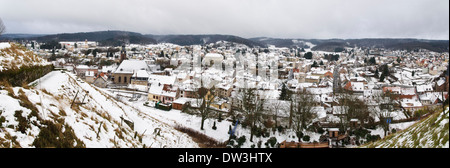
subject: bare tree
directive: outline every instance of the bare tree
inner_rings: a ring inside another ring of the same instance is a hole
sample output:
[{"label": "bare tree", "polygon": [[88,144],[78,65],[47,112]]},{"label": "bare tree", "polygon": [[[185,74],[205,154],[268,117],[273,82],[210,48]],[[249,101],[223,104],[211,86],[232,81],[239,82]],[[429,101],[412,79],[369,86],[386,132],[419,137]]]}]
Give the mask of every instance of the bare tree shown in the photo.
[{"label": "bare tree", "polygon": [[0,17],[0,37],[6,30],[5,24],[4,26],[2,19],[1,21],[1,19]]},{"label": "bare tree", "polygon": [[376,115],[379,119],[379,126],[383,128],[385,137],[389,130],[389,126],[390,122],[387,120],[392,118],[392,111],[394,111],[394,105],[395,107],[398,102],[396,100],[398,97],[398,95],[394,94],[390,91],[385,91],[379,98],[378,96],[378,101],[380,104],[380,109],[377,113]]},{"label": "bare tree", "polygon": [[213,103],[214,103],[215,98],[214,87],[210,89],[209,88],[209,92],[204,88],[203,87],[199,90],[199,94],[202,99],[202,102],[200,106],[199,110],[201,117],[201,130],[204,130],[204,122],[208,117],[209,119],[213,111],[210,109],[210,105]]},{"label": "bare tree", "polygon": [[244,88],[242,92],[242,110],[245,116],[246,120],[250,125],[250,141],[253,142],[253,137],[257,124],[257,123],[261,122],[261,118],[263,110],[263,106],[265,102],[264,98],[257,94],[258,90],[254,88]]},{"label": "bare tree", "polygon": [[[312,95],[306,92],[299,92],[297,93],[292,95],[292,120],[294,125],[294,129],[297,135],[299,135],[313,120],[316,116],[316,114],[313,110],[314,105],[315,103]],[[300,142],[300,136],[298,136],[299,140]]]}]

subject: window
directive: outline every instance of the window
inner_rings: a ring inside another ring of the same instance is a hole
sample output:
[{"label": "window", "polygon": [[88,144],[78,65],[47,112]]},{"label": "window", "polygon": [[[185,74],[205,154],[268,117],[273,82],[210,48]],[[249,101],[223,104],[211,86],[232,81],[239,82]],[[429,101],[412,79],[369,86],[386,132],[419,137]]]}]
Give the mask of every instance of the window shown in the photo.
[{"label": "window", "polygon": [[119,75],[118,82],[119,84],[121,81],[121,77]]},{"label": "window", "polygon": [[127,83],[127,77],[124,77],[124,83]]}]

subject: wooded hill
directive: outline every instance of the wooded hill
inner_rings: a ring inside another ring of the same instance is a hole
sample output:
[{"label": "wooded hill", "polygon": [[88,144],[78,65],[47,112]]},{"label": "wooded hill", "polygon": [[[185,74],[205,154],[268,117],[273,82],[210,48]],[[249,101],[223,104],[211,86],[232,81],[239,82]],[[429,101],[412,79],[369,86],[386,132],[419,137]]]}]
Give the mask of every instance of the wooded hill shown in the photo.
[{"label": "wooded hill", "polygon": [[86,32],[74,33],[67,33],[47,35],[17,34],[6,34],[2,36],[0,40],[37,40],[38,42],[81,41],[87,40],[90,41],[96,41],[103,46],[119,46],[124,43],[143,44],[170,43],[181,45],[200,45],[212,43],[219,41],[225,41],[243,44],[252,47],[260,47],[264,48],[269,45],[273,45],[277,47],[310,48],[304,42],[309,42],[315,45],[311,50],[318,51],[338,52],[346,47],[376,48],[397,49],[412,51],[419,49],[425,49],[436,52],[449,52],[449,40],[435,40],[417,39],[405,38],[401,39],[391,38],[374,38],[352,39],[324,39],[278,38],[263,37],[249,38],[244,38],[232,35],[209,34],[199,35],[161,35],[143,34],[134,32],[122,31],[107,31]]}]

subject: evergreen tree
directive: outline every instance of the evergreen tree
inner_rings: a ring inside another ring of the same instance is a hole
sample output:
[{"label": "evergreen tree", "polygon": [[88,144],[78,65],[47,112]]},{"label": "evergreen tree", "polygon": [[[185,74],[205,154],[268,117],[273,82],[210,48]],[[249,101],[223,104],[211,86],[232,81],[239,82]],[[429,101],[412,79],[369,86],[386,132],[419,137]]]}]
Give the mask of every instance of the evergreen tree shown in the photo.
[{"label": "evergreen tree", "polygon": [[315,60],[312,65],[312,67],[319,67],[319,66]]},{"label": "evergreen tree", "polygon": [[377,63],[376,62],[375,57],[371,57],[369,60],[369,64],[373,65]]},{"label": "evergreen tree", "polygon": [[290,98],[290,92],[285,83],[284,84],[283,82],[282,87],[279,99],[282,100],[289,100]]},{"label": "evergreen tree", "polygon": [[97,55],[98,50],[96,49],[95,48],[92,52],[93,56],[96,57]]},{"label": "evergreen tree", "polygon": [[307,52],[306,54],[305,52],[304,58],[307,59],[312,59],[313,54],[311,52]]},{"label": "evergreen tree", "polygon": [[382,66],[382,69],[383,71],[380,77],[380,82],[383,82],[385,78],[385,77],[390,75],[389,72],[388,66],[386,64]]}]

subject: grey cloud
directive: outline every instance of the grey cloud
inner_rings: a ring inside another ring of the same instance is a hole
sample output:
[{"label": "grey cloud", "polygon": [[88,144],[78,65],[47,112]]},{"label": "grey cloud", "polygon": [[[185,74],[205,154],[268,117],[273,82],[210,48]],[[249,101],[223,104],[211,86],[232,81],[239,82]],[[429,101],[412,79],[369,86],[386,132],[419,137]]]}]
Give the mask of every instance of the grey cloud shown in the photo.
[{"label": "grey cloud", "polygon": [[230,34],[245,37],[255,37],[262,36],[288,38],[409,38],[448,39],[449,33],[449,0],[443,0],[317,0],[313,1],[307,0],[213,0],[154,0],[150,1],[138,0],[69,0],[59,1],[43,0],[39,1],[29,0],[0,0],[0,16],[6,25],[8,33],[52,33],[98,31],[103,30],[120,30],[133,31],[148,34]]}]

